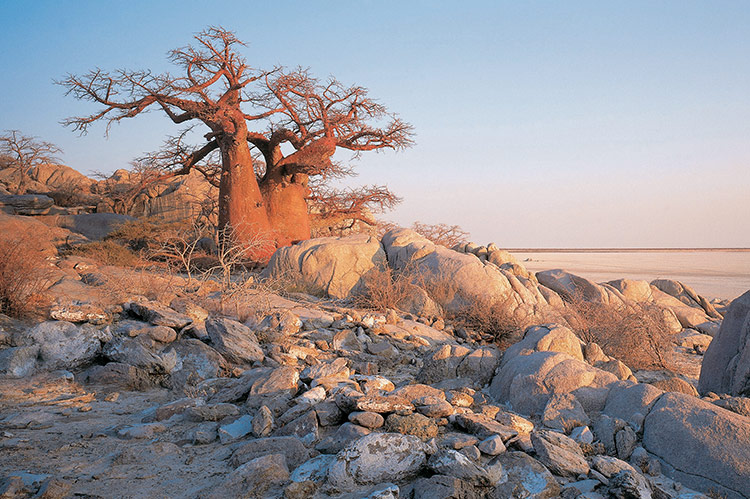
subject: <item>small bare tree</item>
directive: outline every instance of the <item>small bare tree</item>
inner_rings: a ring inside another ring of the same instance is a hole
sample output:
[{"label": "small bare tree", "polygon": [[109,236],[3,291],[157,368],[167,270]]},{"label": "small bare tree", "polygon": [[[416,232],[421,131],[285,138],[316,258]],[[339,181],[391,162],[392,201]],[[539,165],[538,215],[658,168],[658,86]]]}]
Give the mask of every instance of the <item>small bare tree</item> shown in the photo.
[{"label": "small bare tree", "polygon": [[8,130],[0,138],[0,155],[4,158],[0,163],[0,169],[9,169],[17,179],[15,194],[22,194],[26,192],[26,185],[30,178],[31,171],[38,166],[59,161],[55,155],[60,153],[61,149],[52,143],[40,140],[33,136],[23,135],[19,130]]}]

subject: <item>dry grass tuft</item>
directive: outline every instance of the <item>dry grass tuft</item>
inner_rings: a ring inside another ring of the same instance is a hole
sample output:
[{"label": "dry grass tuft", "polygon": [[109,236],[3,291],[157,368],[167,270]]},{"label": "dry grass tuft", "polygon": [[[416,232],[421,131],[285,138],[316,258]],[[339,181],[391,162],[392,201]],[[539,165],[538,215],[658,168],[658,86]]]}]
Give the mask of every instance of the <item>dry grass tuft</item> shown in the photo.
[{"label": "dry grass tuft", "polygon": [[11,233],[0,235],[0,292],[0,312],[15,317],[26,317],[31,315],[46,303],[43,293],[47,286],[48,266],[44,252],[39,249],[43,245],[35,235]]},{"label": "dry grass tuft", "polygon": [[91,258],[102,264],[123,267],[133,267],[142,263],[139,257],[134,252],[112,240],[105,240],[103,241],[96,241],[73,247],[69,253],[90,258]]}]

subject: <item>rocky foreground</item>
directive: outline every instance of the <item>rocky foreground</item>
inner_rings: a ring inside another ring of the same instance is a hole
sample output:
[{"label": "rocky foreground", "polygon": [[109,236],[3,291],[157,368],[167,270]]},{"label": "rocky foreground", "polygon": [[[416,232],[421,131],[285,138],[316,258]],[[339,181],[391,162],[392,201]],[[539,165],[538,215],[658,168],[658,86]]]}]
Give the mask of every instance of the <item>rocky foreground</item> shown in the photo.
[{"label": "rocky foreground", "polygon": [[[675,282],[650,283],[627,281],[599,284],[559,271],[531,275],[497,248],[461,247],[456,251],[436,246],[408,231],[392,231],[381,240],[363,237],[309,241],[278,251],[265,273],[268,280],[291,271],[322,299],[300,293],[284,297],[256,290],[228,300],[221,292],[193,295],[182,278],[154,278],[141,290],[125,270],[104,268],[82,258],[60,258],[50,291],[55,298],[48,321],[29,326],[4,317],[0,325],[0,497],[260,497],[433,498],[510,497],[629,498],[750,497],[750,292],[724,310]],[[566,302],[572,296],[610,304],[655,303],[673,320],[675,350],[696,361],[708,346],[696,393],[697,374],[635,372],[591,342],[585,343],[571,331]],[[366,282],[365,275],[380,264],[420,273],[424,283],[451,282],[453,293],[438,296],[417,285],[399,309],[382,312],[354,308],[348,301]],[[507,304],[510,313],[536,323],[506,350],[450,323],[447,312],[488,296]]]}]

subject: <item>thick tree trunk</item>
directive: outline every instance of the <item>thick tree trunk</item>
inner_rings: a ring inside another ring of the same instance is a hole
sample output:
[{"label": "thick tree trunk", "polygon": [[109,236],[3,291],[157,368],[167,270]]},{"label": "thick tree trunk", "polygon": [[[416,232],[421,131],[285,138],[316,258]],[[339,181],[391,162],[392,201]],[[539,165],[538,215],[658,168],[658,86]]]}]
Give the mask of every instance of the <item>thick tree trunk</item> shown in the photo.
[{"label": "thick tree trunk", "polygon": [[265,202],[269,220],[280,245],[290,244],[297,241],[309,239],[311,237],[310,224],[306,199],[309,195],[309,190],[307,186],[307,176],[302,174],[295,174],[291,176],[275,175],[267,176],[261,187],[262,192]]},{"label": "thick tree trunk", "polygon": [[248,246],[248,257],[266,261],[273,252],[276,246],[266,210],[253,167],[251,154],[246,142],[228,138],[221,148],[222,158],[222,173],[219,191],[219,228],[225,234],[230,231],[234,238],[234,242]]}]

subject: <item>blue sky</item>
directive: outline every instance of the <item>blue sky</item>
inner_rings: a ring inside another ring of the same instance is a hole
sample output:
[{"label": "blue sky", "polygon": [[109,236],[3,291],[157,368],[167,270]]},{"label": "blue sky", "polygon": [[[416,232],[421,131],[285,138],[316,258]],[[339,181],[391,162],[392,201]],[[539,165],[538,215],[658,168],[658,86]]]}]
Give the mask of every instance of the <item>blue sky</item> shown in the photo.
[{"label": "blue sky", "polygon": [[69,98],[52,80],[97,67],[168,70],[167,50],[190,43],[192,35],[211,24],[234,30],[247,44],[245,56],[252,67],[305,66],[321,77],[334,75],[346,84],[360,84],[416,128],[416,146],[403,152],[364,155],[357,163],[358,183],[385,183],[405,201],[385,217],[407,225],[414,221],[457,224],[470,232],[474,241],[510,247],[683,247],[750,246],[750,3],[737,1],[522,2],[332,1],[220,2],[221,11],[206,2],[0,1],[1,74],[0,129],[19,129],[60,145],[63,162],[83,172],[109,172],[126,166],[136,155],[158,148],[165,136],[177,130],[158,112],[116,125],[106,139],[101,125],[82,137],[58,124],[62,118],[92,110],[88,104]]}]

